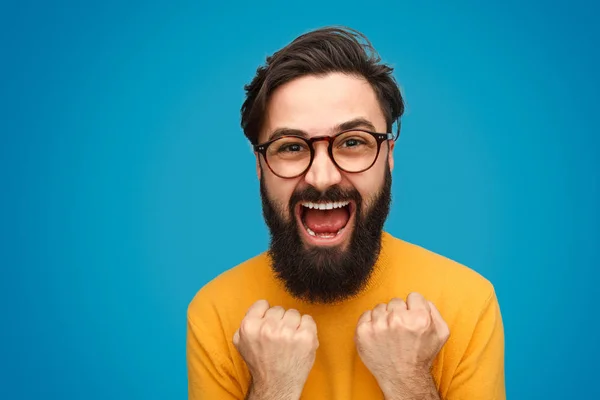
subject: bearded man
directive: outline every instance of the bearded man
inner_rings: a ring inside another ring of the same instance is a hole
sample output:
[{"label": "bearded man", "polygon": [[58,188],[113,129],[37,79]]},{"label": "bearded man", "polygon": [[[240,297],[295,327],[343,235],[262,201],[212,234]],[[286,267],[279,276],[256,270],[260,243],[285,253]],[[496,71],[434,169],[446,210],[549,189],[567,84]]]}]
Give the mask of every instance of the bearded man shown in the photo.
[{"label": "bearded man", "polygon": [[395,141],[399,134],[404,102],[390,67],[383,64],[365,36],[348,28],[323,28],[304,34],[267,59],[266,65],[259,67],[253,81],[246,86],[246,98],[241,111],[241,126],[254,149],[264,217],[271,235],[269,250],[221,274],[202,288],[188,307],[187,358],[189,399],[197,400],[398,399],[505,399],[504,358],[504,335],[501,314],[493,285],[474,270],[382,231],[390,208]]}]

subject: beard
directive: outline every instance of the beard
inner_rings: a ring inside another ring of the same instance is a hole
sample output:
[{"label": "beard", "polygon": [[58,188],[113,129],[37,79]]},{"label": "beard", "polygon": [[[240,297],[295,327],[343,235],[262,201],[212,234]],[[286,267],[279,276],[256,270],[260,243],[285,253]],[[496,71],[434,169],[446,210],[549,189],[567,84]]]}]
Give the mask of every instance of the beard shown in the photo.
[{"label": "beard", "polygon": [[[369,202],[363,211],[363,198],[356,189],[343,189],[337,185],[329,188],[322,193],[311,186],[305,189],[294,192],[290,199],[288,207],[289,217],[284,219],[282,207],[277,207],[268,197],[263,178],[259,181],[264,219],[270,231],[270,244],[268,252],[272,261],[272,268],[276,276],[292,296],[310,303],[332,304],[355,297],[364,289],[368,282],[380,252],[383,227],[389,212],[391,201],[391,172],[387,164],[383,188]],[[335,246],[306,246],[301,238],[298,223],[293,211],[298,202],[331,202],[352,201],[356,204],[354,225],[347,248],[343,249],[343,244]]]}]

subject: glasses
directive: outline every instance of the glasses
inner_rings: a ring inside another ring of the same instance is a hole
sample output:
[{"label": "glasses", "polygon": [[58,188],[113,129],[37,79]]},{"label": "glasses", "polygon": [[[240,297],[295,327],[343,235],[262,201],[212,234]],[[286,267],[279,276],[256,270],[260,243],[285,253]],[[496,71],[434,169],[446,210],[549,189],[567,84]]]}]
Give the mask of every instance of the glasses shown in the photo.
[{"label": "glasses", "polygon": [[333,136],[322,136],[310,138],[306,138],[299,136],[284,136],[253,146],[254,150],[262,155],[271,171],[277,176],[283,178],[294,178],[304,174],[310,167],[314,159],[314,142],[323,141],[328,141],[328,153],[335,166],[346,173],[358,173],[366,171],[374,165],[380,151],[381,143],[394,138],[392,133],[377,133],[359,129],[353,129],[340,132]]}]

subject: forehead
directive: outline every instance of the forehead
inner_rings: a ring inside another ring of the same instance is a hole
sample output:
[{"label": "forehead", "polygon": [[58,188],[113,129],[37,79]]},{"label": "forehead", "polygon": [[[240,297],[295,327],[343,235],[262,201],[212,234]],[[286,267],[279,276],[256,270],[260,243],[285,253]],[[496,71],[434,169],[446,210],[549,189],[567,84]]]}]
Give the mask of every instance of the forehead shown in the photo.
[{"label": "forehead", "polygon": [[260,133],[259,142],[265,141],[274,130],[282,128],[301,129],[311,136],[335,134],[331,128],[344,122],[359,118],[363,118],[369,121],[382,133],[385,129],[385,119],[373,88],[364,78],[338,73],[334,73],[323,76],[310,75],[297,78],[277,88],[272,94],[267,107],[263,128]]}]

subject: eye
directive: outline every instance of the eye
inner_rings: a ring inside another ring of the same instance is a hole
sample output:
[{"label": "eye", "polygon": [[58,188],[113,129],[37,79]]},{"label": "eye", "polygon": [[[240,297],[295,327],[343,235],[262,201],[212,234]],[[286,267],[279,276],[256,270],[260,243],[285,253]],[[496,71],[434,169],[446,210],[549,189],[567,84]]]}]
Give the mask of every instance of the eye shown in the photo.
[{"label": "eye", "polygon": [[288,152],[288,153],[293,152],[298,152],[302,151],[304,146],[298,143],[288,143],[290,144],[285,144],[279,147],[278,151],[279,153],[283,153]]},{"label": "eye", "polygon": [[341,147],[351,148],[352,147],[357,147],[366,143],[362,140],[358,138],[347,138],[349,139],[345,139],[341,144]]}]

